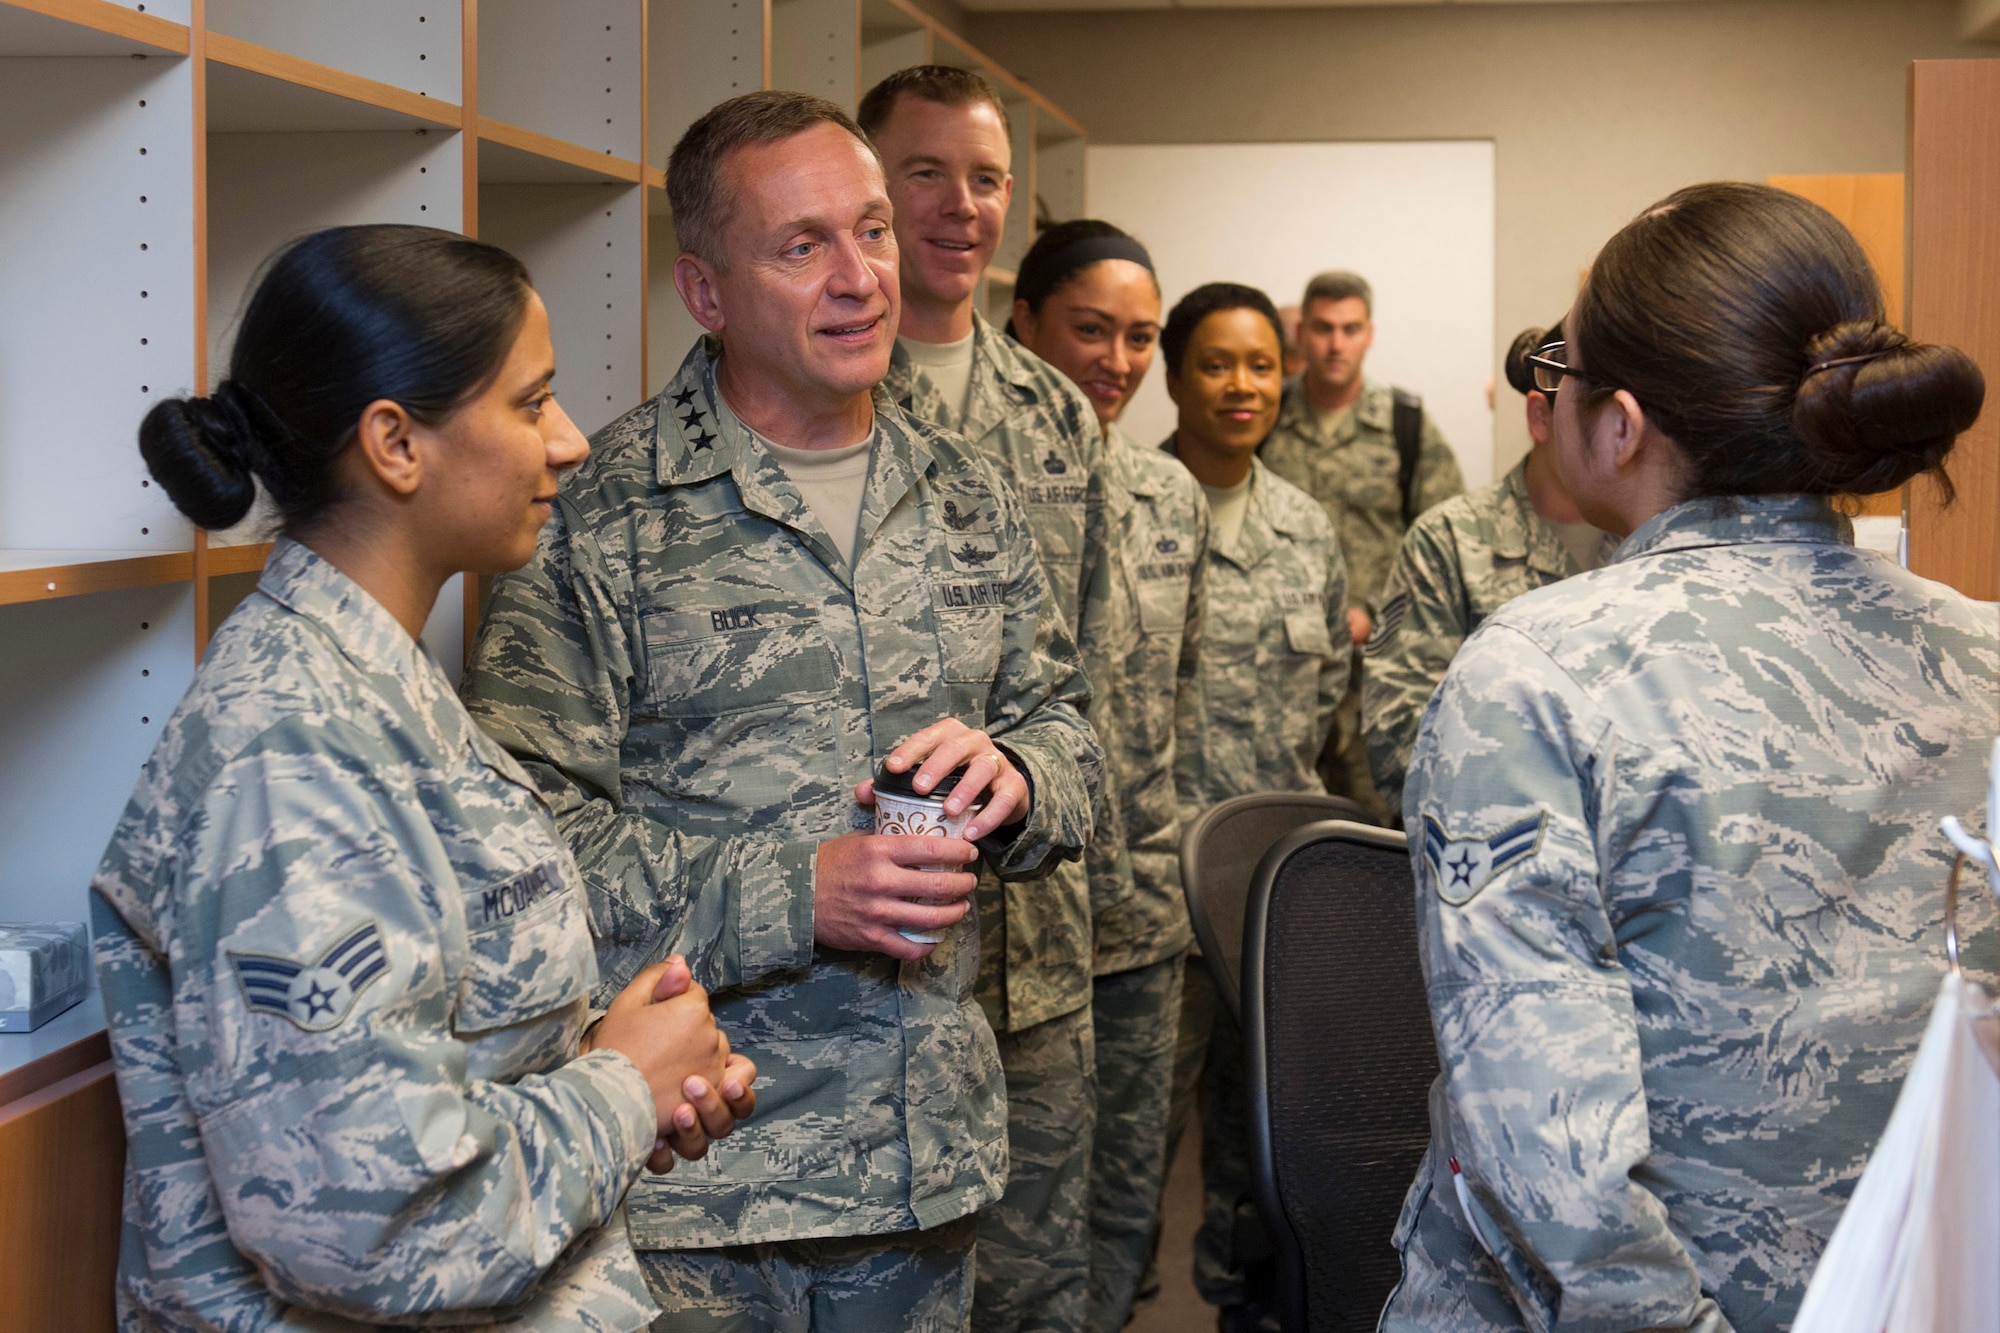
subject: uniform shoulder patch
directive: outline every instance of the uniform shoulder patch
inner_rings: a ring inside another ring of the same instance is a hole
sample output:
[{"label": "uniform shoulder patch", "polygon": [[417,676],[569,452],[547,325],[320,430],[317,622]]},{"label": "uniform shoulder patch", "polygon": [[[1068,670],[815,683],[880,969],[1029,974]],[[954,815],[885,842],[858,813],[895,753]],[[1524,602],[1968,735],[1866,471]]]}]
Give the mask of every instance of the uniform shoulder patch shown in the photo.
[{"label": "uniform shoulder patch", "polygon": [[311,963],[270,955],[232,951],[228,953],[251,1011],[281,1015],[305,1031],[322,1032],[339,1025],[351,1011],[360,993],[388,970],[388,960],[378,924],[370,920],[350,931]]},{"label": "uniform shoulder patch", "polygon": [[1410,597],[1406,591],[1393,597],[1383,608],[1363,649],[1364,656],[1374,656],[1391,646],[1399,633],[1409,609]]},{"label": "uniform shoulder patch", "polygon": [[1532,857],[1539,849],[1547,819],[1546,812],[1538,812],[1487,836],[1453,838],[1431,815],[1424,815],[1422,856],[1431,871],[1439,898],[1456,907],[1470,901],[1491,881],[1506,870]]}]

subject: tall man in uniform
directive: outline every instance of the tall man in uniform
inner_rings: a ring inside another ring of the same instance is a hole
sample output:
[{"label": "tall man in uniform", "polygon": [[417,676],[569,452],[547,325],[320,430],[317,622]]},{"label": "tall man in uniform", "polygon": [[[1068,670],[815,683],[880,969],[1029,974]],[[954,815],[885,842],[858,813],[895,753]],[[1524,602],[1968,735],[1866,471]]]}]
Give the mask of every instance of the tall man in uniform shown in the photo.
[{"label": "tall man in uniform", "polygon": [[[723,102],[689,128],[671,157],[670,197],[681,244],[675,285],[707,331],[664,392],[597,434],[590,463],[567,478],[534,563],[498,583],[465,687],[476,717],[527,765],[573,845],[590,892],[605,993],[668,951],[682,951],[764,1076],[757,1130],[670,1177],[643,1177],[628,1199],[629,1230],[664,1316],[655,1329],[963,1329],[969,1320],[974,1210],[998,1197],[1007,1171],[1002,1077],[992,1031],[973,997],[979,929],[968,909],[976,853],[1006,879],[1045,873],[1087,841],[1103,754],[1081,713],[1088,691],[1017,499],[957,437],[908,418],[882,390],[899,309],[897,250],[879,159],[856,125],[830,102],[767,91]],[[964,767],[946,812],[984,803],[961,839],[871,836],[872,774],[913,771],[918,792]],[[935,947],[904,934],[942,933]]]},{"label": "tall man in uniform", "polygon": [[[1098,701],[1110,700],[1136,626],[1126,625],[1113,595],[1117,556],[1105,538],[1101,504],[1102,436],[1088,402],[1068,378],[991,326],[975,309],[980,280],[1000,242],[1012,187],[1009,121],[994,89],[975,73],[945,66],[917,66],[889,75],[862,99],[858,119],[882,153],[900,250],[904,306],[888,386],[915,416],[960,431],[1021,496],[1054,597],[1076,637]],[[1131,871],[1115,807],[1102,805],[1087,868],[1064,867],[1046,881],[1003,886],[988,876],[981,887],[982,949],[980,998],[998,1035],[1007,1079],[1011,1173],[1005,1199],[981,1214],[975,1325],[980,1333],[1082,1329],[1087,1321],[1089,1165],[1093,1130],[1095,1055],[1090,1017],[1094,915],[1131,895]],[[1102,734],[1111,722],[1101,706],[1090,717]]]},{"label": "tall man in uniform", "polygon": [[1358,274],[1332,270],[1311,278],[1302,297],[1299,339],[1306,365],[1297,379],[1289,382],[1279,419],[1259,454],[1271,469],[1318,500],[1334,524],[1350,575],[1348,621],[1355,654],[1349,688],[1338,709],[1334,734],[1320,767],[1329,790],[1355,798],[1374,819],[1390,824],[1399,817],[1375,791],[1360,726],[1361,647],[1371,635],[1380,594],[1414,517],[1465,490],[1463,476],[1442,433],[1414,395],[1364,376],[1363,365],[1374,338],[1371,285]]}]

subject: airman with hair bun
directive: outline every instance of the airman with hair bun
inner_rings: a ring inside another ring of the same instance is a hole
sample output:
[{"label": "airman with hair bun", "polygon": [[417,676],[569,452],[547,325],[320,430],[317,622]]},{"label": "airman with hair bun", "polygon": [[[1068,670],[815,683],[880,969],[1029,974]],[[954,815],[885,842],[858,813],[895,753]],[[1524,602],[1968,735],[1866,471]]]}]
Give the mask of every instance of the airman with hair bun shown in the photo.
[{"label": "airman with hair bun", "polygon": [[593,1012],[592,918],[579,869],[525,773],[470,718],[418,637],[442,586],[454,573],[510,571],[532,555],[560,477],[589,452],[549,387],[555,370],[547,313],[518,260],[497,247],[433,228],[383,225],[325,229],[274,255],[247,305],[225,378],[211,396],[162,400],[142,422],[138,442],[151,474],[194,523],[220,529],[245,518],[262,482],[282,529],[254,591],[224,622],[141,774],[92,884],[93,932],[129,1149],[116,1299],[120,1329],[364,1329],[384,1324],[637,1333],[658,1313],[626,1232],[625,1192],[644,1171],[699,1157],[754,1107],[756,1066],[731,1052],[683,958],[663,954]]},{"label": "airman with hair bun", "polygon": [[1582,519],[1557,475],[1551,447],[1552,396],[1536,388],[1527,358],[1563,335],[1560,321],[1548,328],[1530,328],[1517,335],[1504,362],[1508,383],[1525,397],[1528,429],[1533,442],[1529,454],[1500,480],[1477,491],[1455,497],[1423,513],[1411,527],[1381,592],[1380,611],[1362,657],[1361,719],[1376,787],[1400,822],[1404,775],[1426,705],[1466,637],[1489,615],[1515,597],[1605,563],[1617,542]]},{"label": "airman with hair bun", "polygon": [[[1417,883],[1419,943],[1443,1071],[1430,1096],[1431,1147],[1394,1234],[1405,1272],[1379,1323],[1387,1333],[1475,1333],[1565,1327],[1723,1330],[1786,1327],[1889,1116],[1925,1028],[1943,961],[1945,887],[1953,852],[1937,831],[1942,815],[1983,825],[2000,643],[1995,610],[1855,546],[1830,496],[1885,490],[1941,469],[1984,401],[1981,373],[1960,350],[1915,342],[1885,323],[1879,286],[1854,238],[1818,205],[1769,187],[1723,183],[1682,189],[1625,226],[1601,251],[1556,343],[1528,357],[1541,391],[1554,393],[1554,461],[1582,517],[1623,540],[1610,564],[1510,601],[1467,639],[1424,715],[1403,798]],[[1996,906],[1982,894],[1959,911],[1967,970],[1991,987]]]}]

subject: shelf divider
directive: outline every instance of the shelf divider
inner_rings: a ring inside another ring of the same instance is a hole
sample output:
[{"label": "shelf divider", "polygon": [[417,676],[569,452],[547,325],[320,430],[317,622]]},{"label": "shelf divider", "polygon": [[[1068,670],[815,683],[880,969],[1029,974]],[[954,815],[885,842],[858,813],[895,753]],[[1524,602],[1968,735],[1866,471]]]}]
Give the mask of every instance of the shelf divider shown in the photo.
[{"label": "shelf divider", "polygon": [[104,0],[7,0],[7,8],[24,11],[68,23],[116,38],[137,41],[170,54],[187,55],[190,49],[190,30],[181,24]]},{"label": "shelf divider", "polygon": [[204,33],[208,58],[221,64],[454,129],[462,129],[463,115],[460,106],[261,46],[211,30]]},{"label": "shelf divider", "polygon": [[216,576],[258,572],[262,569],[272,549],[272,543],[221,546],[213,545],[207,546],[207,563],[210,576]]},{"label": "shelf divider", "polygon": [[642,170],[639,163],[600,152],[595,152],[578,145],[482,115],[477,119],[479,140],[493,143],[582,170],[603,179],[635,184],[642,182]]},{"label": "shelf divider", "polygon": [[[125,556],[110,556],[69,561],[50,559],[47,564],[31,563],[26,567],[0,570],[0,605],[49,600],[79,595],[189,581],[193,574],[193,554],[187,551]],[[28,554],[28,560],[74,554],[54,551]]]}]

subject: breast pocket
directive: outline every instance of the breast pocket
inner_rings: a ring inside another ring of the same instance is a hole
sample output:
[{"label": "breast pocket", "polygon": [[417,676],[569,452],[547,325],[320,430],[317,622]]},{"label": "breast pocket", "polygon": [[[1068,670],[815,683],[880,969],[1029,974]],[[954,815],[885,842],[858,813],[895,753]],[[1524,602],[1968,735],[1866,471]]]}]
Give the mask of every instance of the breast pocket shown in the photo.
[{"label": "breast pocket", "polygon": [[516,1025],[553,1014],[585,998],[596,972],[581,890],[566,858],[552,857],[530,869],[463,888],[469,958],[459,979],[453,1027],[463,1033],[483,1032]]},{"label": "breast pocket", "polygon": [[1319,610],[1307,609],[1287,613],[1284,618],[1286,645],[1292,653],[1322,659],[1332,658],[1337,653],[1329,629]]},{"label": "breast pocket", "polygon": [[948,684],[989,686],[998,672],[1003,626],[1003,612],[997,608],[977,608],[943,612],[939,615],[943,678]]},{"label": "breast pocket", "polygon": [[712,718],[745,711],[815,702],[831,695],[837,686],[833,650],[815,621],[760,622],[756,610],[736,608],[708,614],[711,628],[695,635],[673,633],[701,615],[676,615],[647,621],[647,649],[650,671],[650,711],[659,716],[677,718]]},{"label": "breast pocket", "polygon": [[1138,584],[1138,602],[1140,627],[1145,634],[1178,634],[1185,628],[1188,592],[1188,575],[1184,572],[1178,576],[1142,577]]}]

